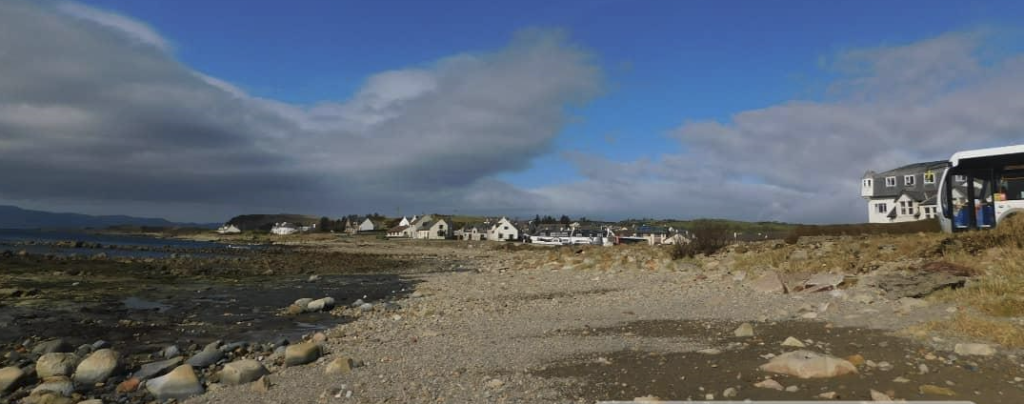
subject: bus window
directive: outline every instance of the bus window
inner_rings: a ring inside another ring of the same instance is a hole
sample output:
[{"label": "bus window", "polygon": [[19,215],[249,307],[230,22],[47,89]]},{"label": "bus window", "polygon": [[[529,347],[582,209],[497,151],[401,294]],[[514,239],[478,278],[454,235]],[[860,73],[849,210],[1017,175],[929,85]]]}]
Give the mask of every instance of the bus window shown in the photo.
[{"label": "bus window", "polygon": [[1024,173],[1015,173],[1003,177],[1000,186],[1000,192],[1003,196],[1004,200],[1024,200]]}]

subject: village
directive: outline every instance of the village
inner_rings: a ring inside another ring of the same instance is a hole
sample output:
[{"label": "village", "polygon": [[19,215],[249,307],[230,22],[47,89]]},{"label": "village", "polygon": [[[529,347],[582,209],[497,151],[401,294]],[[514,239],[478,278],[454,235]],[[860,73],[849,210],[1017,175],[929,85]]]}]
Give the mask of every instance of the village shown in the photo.
[{"label": "village", "polygon": [[[581,244],[610,246],[620,244],[645,243],[651,245],[671,245],[689,242],[691,235],[689,230],[670,226],[586,221],[573,221],[564,216],[558,221],[550,217],[527,220],[516,220],[505,217],[491,218],[481,218],[477,221],[462,222],[454,220],[452,216],[433,214],[424,214],[394,219],[388,219],[381,216],[348,216],[337,221],[321,220],[308,223],[276,222],[269,229],[269,234],[282,236],[313,232],[326,232],[350,235],[376,235],[389,240],[445,240],[519,242],[540,245],[577,245]],[[248,230],[230,222],[216,230],[220,234],[238,234]],[[759,238],[767,238],[767,234],[754,234]],[[741,237],[739,233],[734,233],[733,238]]]}]

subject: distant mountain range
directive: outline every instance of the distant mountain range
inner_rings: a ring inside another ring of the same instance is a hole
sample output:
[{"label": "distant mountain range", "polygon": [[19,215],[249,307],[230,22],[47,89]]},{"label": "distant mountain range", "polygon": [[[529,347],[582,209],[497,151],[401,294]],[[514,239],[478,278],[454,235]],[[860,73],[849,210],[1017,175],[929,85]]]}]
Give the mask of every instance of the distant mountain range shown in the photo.
[{"label": "distant mountain range", "polygon": [[14,206],[8,206],[0,205],[0,228],[19,229],[64,229],[87,228],[105,228],[113,226],[179,227],[217,228],[220,224],[210,223],[178,223],[159,218],[142,218],[120,215],[104,215],[100,216],[72,213],[57,213],[24,209]]}]

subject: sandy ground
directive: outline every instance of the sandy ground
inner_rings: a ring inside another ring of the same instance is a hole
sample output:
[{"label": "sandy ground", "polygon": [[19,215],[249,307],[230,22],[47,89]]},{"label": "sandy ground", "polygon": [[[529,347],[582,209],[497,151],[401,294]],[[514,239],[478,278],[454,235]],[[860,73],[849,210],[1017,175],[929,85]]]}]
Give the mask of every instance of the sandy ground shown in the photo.
[{"label": "sandy ground", "polygon": [[[352,313],[362,318],[328,331],[327,356],[314,364],[280,370],[269,377],[273,386],[265,393],[247,387],[214,387],[191,403],[559,402],[592,402],[603,399],[629,399],[653,394],[663,399],[720,398],[725,387],[737,386],[737,399],[763,397],[808,400],[823,392],[837,391],[842,399],[870,399],[869,388],[907,399],[967,399],[993,403],[1024,402],[1021,359],[1016,352],[1001,350],[997,356],[965,358],[950,354],[954,341],[927,335],[912,338],[893,335],[918,323],[951,317],[957,308],[938,303],[902,302],[880,298],[870,303],[854,301],[855,288],[836,293],[760,294],[748,288],[750,280],[722,270],[704,271],[686,267],[671,271],[518,269],[523,254],[495,250],[481,245],[348,241],[317,248],[350,249],[383,254],[412,253],[431,259],[452,261],[450,272],[404,275],[416,281],[416,293],[397,302],[399,308]],[[787,350],[777,344],[789,334],[811,341],[810,349],[843,355],[860,354],[873,362],[860,366],[860,374],[810,383],[776,376],[782,384],[797,386],[797,392],[769,392],[751,386],[768,375],[756,369],[756,364],[768,361],[760,356]],[[365,363],[346,375],[325,375],[326,362],[345,355]],[[731,337],[732,329],[740,322],[753,322],[756,336],[750,340]],[[920,394],[922,384],[938,385],[954,392],[954,397]],[[721,359],[699,357],[695,351],[710,348],[722,349]],[[645,381],[652,368],[659,376]],[[884,361],[890,366],[870,367]],[[931,369],[922,373],[921,363]]]}]

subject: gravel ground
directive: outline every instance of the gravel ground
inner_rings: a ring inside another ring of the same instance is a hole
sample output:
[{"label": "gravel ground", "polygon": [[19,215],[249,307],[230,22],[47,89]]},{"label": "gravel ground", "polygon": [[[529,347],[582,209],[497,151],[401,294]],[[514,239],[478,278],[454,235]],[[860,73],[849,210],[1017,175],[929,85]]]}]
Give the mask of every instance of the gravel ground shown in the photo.
[{"label": "gravel ground", "polygon": [[[217,388],[188,402],[197,403],[315,403],[450,402],[560,402],[587,401],[567,394],[566,379],[538,377],[537,370],[590,355],[629,351],[663,354],[690,352],[711,347],[711,342],[671,335],[644,336],[616,334],[587,335],[576,330],[611,327],[636,321],[661,320],[681,321],[698,319],[737,322],[775,322],[799,319],[840,327],[859,327],[898,332],[914,324],[951,317],[955,309],[942,304],[913,301],[892,301],[881,298],[866,304],[849,297],[869,290],[860,286],[834,293],[761,294],[748,288],[752,276],[741,280],[722,269],[707,272],[693,269],[670,271],[513,269],[524,255],[457,243],[446,246],[411,243],[401,247],[420,253],[428,250],[443,260],[452,259],[454,271],[407,275],[418,282],[417,293],[397,302],[400,308],[386,310],[379,306],[366,313],[350,310],[362,318],[328,331],[327,355],[315,364],[281,370],[270,376],[272,387],[264,393],[245,386]],[[346,375],[325,375],[326,362],[344,355],[365,363]],[[927,349],[951,350],[954,341],[926,338]],[[1009,355],[1007,373],[1020,373],[1019,357]],[[361,246],[394,254],[395,246]],[[1013,390],[1019,392],[1020,383],[1007,376]]]}]

